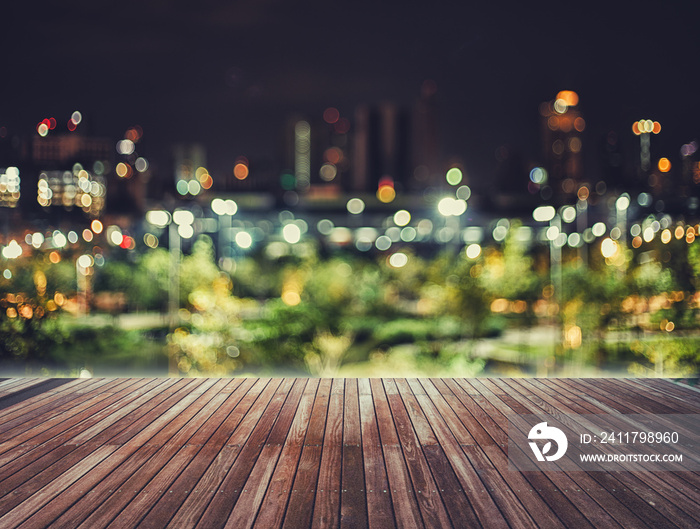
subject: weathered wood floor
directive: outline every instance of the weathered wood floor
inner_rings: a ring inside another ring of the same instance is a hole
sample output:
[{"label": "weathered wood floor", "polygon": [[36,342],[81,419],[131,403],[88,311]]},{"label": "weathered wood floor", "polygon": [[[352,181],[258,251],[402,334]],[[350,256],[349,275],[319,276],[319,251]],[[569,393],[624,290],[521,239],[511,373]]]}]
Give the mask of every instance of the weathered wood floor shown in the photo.
[{"label": "weathered wood floor", "polygon": [[320,528],[465,527],[631,528],[700,527],[700,477],[699,473],[509,472],[506,459],[507,413],[537,413],[553,409],[570,413],[602,413],[614,409],[626,413],[700,413],[700,393],[665,380],[561,379],[86,379],[51,385],[40,379],[8,379],[0,381],[0,524],[1,528],[200,527]]}]

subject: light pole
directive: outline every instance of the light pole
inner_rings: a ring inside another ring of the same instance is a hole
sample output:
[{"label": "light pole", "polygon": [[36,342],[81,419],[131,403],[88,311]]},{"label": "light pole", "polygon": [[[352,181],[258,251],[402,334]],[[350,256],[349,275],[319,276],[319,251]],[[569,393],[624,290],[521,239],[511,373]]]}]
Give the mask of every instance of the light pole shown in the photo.
[{"label": "light pole", "polygon": [[[532,215],[534,220],[538,222],[548,222],[549,226],[546,232],[546,239],[548,240],[550,252],[550,281],[553,291],[552,298],[558,307],[561,302],[561,290],[562,286],[561,267],[561,247],[558,240],[561,234],[561,219],[556,210],[553,206],[540,206],[534,210]],[[558,343],[561,343],[561,330],[559,325],[557,316],[554,320],[557,325],[559,337]],[[555,340],[555,349],[557,343]]]},{"label": "light pole", "polygon": [[632,130],[634,134],[640,137],[640,146],[641,152],[640,156],[641,168],[645,174],[650,168],[650,135],[659,133],[661,129],[661,124],[657,121],[648,120],[639,120],[632,125]]},{"label": "light pole", "polygon": [[157,227],[162,228],[168,227],[170,261],[169,276],[169,301],[168,305],[169,327],[171,331],[176,328],[178,321],[180,281],[181,238],[190,239],[194,234],[193,224],[194,216],[190,210],[178,209],[171,215],[168,211],[160,210],[147,211],[146,218],[147,222]]},{"label": "light pole", "polygon": [[230,252],[224,250],[230,250],[231,236],[230,232],[232,215],[233,216],[239,211],[236,202],[230,199],[225,200],[218,198],[212,200],[210,207],[212,211],[217,215],[218,241],[217,249],[221,267],[222,260],[231,257]]},{"label": "light pole", "polygon": [[626,246],[627,218],[627,211],[630,205],[630,196],[626,193],[621,194],[615,202],[616,212],[616,222],[621,234],[619,238],[623,246]]},{"label": "light pole", "polygon": [[[588,204],[587,200],[589,196],[590,192],[587,186],[583,185],[579,189],[577,193],[578,200],[576,205],[577,215],[577,232],[583,235],[588,226]],[[589,255],[588,254],[588,243],[580,245],[578,249],[580,258],[584,266],[588,266]]]},{"label": "light pole", "polygon": [[88,304],[90,289],[89,275],[92,275],[92,267],[94,264],[94,260],[92,256],[88,254],[83,254],[76,261],[77,295],[77,313],[78,317],[85,316],[89,313]]}]

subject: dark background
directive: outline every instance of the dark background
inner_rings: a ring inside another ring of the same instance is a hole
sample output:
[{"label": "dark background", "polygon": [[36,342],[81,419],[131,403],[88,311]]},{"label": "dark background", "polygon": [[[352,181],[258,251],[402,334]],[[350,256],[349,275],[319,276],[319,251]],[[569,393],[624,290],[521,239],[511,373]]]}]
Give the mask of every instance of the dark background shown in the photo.
[{"label": "dark background", "polygon": [[[409,105],[419,96],[421,84],[429,78],[436,83],[443,156],[459,156],[472,178],[489,178],[496,168],[495,151],[503,145],[527,158],[536,158],[540,150],[538,105],[563,89],[577,90],[587,124],[583,145],[595,146],[613,129],[634,149],[636,140],[630,131],[633,121],[650,118],[662,123],[662,134],[653,140],[655,153],[678,161],[680,145],[700,137],[700,105],[698,101],[700,13],[696,2],[491,2],[414,3],[252,0],[237,2],[160,0],[108,2],[89,0],[70,0],[59,2],[5,2],[0,20],[0,125],[9,134],[30,135],[40,120],[53,115],[63,125],[75,109],[82,111],[89,134],[120,138],[128,127],[138,124],[144,129],[144,153],[166,164],[173,142],[198,140],[208,148],[210,172],[230,171],[237,156],[272,157],[280,150],[285,120],[295,111],[319,117],[327,106],[334,106],[351,119],[356,104],[392,101]],[[586,173],[596,172],[595,148],[586,148]]]}]

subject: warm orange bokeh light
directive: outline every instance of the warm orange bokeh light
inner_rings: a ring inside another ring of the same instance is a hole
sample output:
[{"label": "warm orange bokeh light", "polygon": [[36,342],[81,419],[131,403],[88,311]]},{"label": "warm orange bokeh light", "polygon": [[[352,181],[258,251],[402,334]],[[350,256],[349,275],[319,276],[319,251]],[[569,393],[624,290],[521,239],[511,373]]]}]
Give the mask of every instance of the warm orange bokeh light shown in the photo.
[{"label": "warm orange bokeh light", "polygon": [[396,193],[393,187],[388,185],[385,185],[378,188],[377,197],[380,201],[384,203],[388,203],[393,201],[396,195]]},{"label": "warm orange bokeh light", "polygon": [[579,97],[577,93],[573,91],[569,90],[563,90],[558,93],[556,99],[561,99],[565,102],[567,106],[576,106],[579,101]]},{"label": "warm orange bokeh light", "polygon": [[233,172],[235,177],[240,180],[243,180],[248,177],[249,173],[248,166],[243,163],[237,163],[234,167]]},{"label": "warm orange bokeh light", "polygon": [[668,172],[671,168],[671,162],[666,157],[662,158],[658,161],[658,168],[661,172],[665,173]]},{"label": "warm orange bokeh light", "polygon": [[132,173],[131,166],[122,162],[118,163],[115,170],[117,175],[121,178],[128,178],[130,177]]},{"label": "warm orange bokeh light", "polygon": [[343,154],[341,150],[337,147],[331,147],[324,152],[324,158],[329,162],[334,165],[338,165],[343,158]]},{"label": "warm orange bokeh light", "polygon": [[654,134],[658,134],[660,132],[661,128],[661,127],[660,123],[655,121],[652,126],[652,131]]},{"label": "warm orange bokeh light", "polygon": [[632,130],[635,135],[639,135],[643,132],[640,130],[639,123],[640,122],[634,122],[634,123],[632,126]]}]

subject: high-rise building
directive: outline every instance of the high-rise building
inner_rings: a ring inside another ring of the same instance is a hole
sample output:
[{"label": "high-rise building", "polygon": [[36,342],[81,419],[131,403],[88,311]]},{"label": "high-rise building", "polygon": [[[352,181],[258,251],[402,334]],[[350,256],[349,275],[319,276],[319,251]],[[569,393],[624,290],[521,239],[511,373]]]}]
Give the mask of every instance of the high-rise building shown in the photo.
[{"label": "high-rise building", "polygon": [[386,102],[374,107],[363,105],[358,107],[355,113],[356,124],[353,144],[354,148],[352,178],[352,188],[357,191],[376,192],[382,183],[390,182],[397,187],[406,187],[410,170],[409,153],[409,123],[408,114],[395,103]]},{"label": "high-rise building", "polygon": [[[27,199],[35,201],[45,210],[57,208],[69,211],[82,211],[90,217],[99,217],[105,208],[107,194],[106,179],[112,165],[112,142],[107,138],[88,137],[78,132],[72,131],[61,134],[49,134],[44,130],[30,140],[30,157],[32,168],[25,172],[29,178],[23,178]],[[29,193],[31,186],[35,190]]]},{"label": "high-rise building", "polygon": [[414,108],[412,124],[412,144],[411,148],[412,160],[412,173],[410,177],[410,187],[417,190],[421,190],[430,185],[435,185],[442,181],[441,160],[437,114],[437,84],[431,80],[425,80],[422,85],[419,99]]},{"label": "high-rise building", "polygon": [[180,144],[174,147],[174,152],[175,164],[174,168],[175,186],[178,193],[183,196],[189,195],[194,196],[198,195],[202,189],[202,181],[208,173],[206,166],[206,150],[201,144]]},{"label": "high-rise building", "polygon": [[554,195],[564,201],[575,196],[583,181],[582,148],[583,148],[581,134],[586,126],[585,121],[578,107],[579,98],[575,91],[565,90],[559,92],[553,101],[545,102],[540,105],[540,112],[542,123],[543,157],[549,180],[548,184],[552,189]]}]

